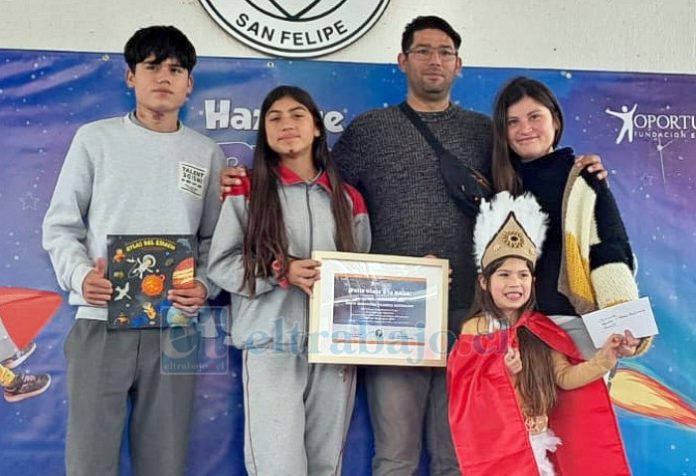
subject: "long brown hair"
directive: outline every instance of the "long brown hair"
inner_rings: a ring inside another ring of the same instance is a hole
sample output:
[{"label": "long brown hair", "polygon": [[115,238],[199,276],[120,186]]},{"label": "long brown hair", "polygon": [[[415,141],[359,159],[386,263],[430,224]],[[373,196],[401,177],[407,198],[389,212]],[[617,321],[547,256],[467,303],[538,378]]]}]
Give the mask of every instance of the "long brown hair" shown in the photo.
[{"label": "long brown hair", "polygon": [[518,195],[523,192],[521,180],[514,168],[512,160],[517,156],[510,148],[507,137],[507,112],[508,108],[522,99],[528,97],[540,103],[550,111],[558,127],[553,142],[554,150],[560,141],[563,132],[564,122],[562,111],[559,102],[553,93],[545,84],[530,78],[520,76],[514,78],[504,85],[497,95],[494,103],[493,114],[493,144],[492,175],[495,191],[508,191],[514,195]]},{"label": "long brown hair", "polygon": [[312,143],[312,159],[316,168],[325,172],[328,176],[331,187],[331,209],[335,223],[335,240],[338,251],[355,251],[355,244],[351,203],[345,192],[344,183],[330,157],[327,143],[326,130],[319,109],[309,94],[301,88],[284,85],[275,88],[269,92],[262,104],[253,163],[253,181],[248,208],[248,220],[244,235],[243,253],[244,277],[242,288],[247,287],[251,295],[255,295],[256,277],[266,278],[273,276],[272,263],[277,260],[280,264],[279,272],[281,276],[286,274],[289,266],[288,241],[278,190],[278,178],[276,170],[280,163],[280,157],[271,148],[268,142],[265,124],[265,118],[269,110],[276,101],[288,97],[300,103],[308,109],[320,134]]},{"label": "long brown hair", "polygon": [[[556,403],[557,395],[550,347],[525,327],[519,327],[517,331],[522,368],[516,379],[516,387],[522,398],[529,416],[545,415]],[[475,290],[474,306],[467,320],[484,315],[488,315],[502,323],[508,323],[508,319],[495,304],[488,285],[485,291],[479,282]],[[488,284],[492,276],[503,264],[507,257],[502,257],[492,262],[484,269],[480,275]],[[529,300],[520,308],[519,315],[526,311],[532,311],[535,307],[536,303],[534,286],[532,285]],[[525,259],[529,271],[533,274],[533,264]]]}]

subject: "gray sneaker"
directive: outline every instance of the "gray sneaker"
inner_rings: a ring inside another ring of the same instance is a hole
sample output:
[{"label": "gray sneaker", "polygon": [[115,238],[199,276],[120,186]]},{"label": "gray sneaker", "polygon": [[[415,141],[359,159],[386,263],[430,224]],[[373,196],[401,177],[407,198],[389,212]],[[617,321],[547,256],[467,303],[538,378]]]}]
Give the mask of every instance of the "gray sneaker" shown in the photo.
[{"label": "gray sneaker", "polygon": [[34,375],[30,374],[17,374],[16,381],[9,386],[4,388],[4,397],[6,401],[11,403],[18,402],[31,397],[39,395],[47,390],[51,383],[51,377],[47,374]]},{"label": "gray sneaker", "polygon": [[14,355],[0,362],[0,364],[9,369],[14,369],[20,365],[35,351],[37,347],[35,342],[31,342],[28,346],[14,354]]}]

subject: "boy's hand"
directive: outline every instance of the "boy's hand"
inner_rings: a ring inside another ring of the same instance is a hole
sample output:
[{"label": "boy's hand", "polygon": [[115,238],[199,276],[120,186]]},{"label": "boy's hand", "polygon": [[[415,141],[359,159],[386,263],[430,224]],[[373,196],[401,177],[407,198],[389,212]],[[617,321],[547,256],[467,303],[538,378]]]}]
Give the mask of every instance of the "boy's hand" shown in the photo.
[{"label": "boy's hand", "polygon": [[106,266],[104,258],[97,258],[95,266],[85,277],[82,284],[82,296],[88,304],[98,306],[104,306],[110,301],[113,293],[113,287],[111,282],[105,278]]},{"label": "boy's hand", "polygon": [[246,168],[242,166],[237,167],[227,167],[222,169],[220,173],[220,199],[223,200],[225,193],[229,193],[231,191],[231,187],[241,185],[241,180],[237,177],[244,177],[247,175]]},{"label": "boy's hand", "polygon": [[507,351],[504,357],[504,362],[508,371],[511,376],[517,375],[522,369],[522,364],[519,349],[509,346]]},{"label": "boy's hand", "polygon": [[587,168],[587,171],[595,174],[596,178],[600,180],[605,180],[609,173],[605,170],[600,157],[594,154],[588,154],[584,155],[577,156],[575,161],[575,165],[580,168]]},{"label": "boy's hand", "polygon": [[304,291],[308,296],[312,296],[312,289],[314,282],[320,278],[320,272],[319,267],[321,263],[318,261],[310,259],[302,259],[300,260],[294,260],[290,262],[286,277],[289,283],[298,287]]},{"label": "boy's hand", "polygon": [[168,291],[167,297],[175,307],[181,310],[186,314],[193,317],[198,311],[200,307],[204,305],[207,297],[207,289],[200,281],[194,280],[194,286],[187,288],[176,288]]}]

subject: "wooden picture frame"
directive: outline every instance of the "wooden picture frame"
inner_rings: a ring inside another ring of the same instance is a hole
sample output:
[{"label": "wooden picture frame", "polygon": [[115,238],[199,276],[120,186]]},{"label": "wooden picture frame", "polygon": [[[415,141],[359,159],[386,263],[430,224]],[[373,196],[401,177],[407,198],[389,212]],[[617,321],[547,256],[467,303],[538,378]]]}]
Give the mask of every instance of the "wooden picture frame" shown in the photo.
[{"label": "wooden picture frame", "polygon": [[449,276],[449,262],[445,259],[408,257],[387,255],[315,251],[311,258],[321,262],[321,279],[314,283],[313,295],[310,301],[308,360],[312,363],[329,363],[445,367],[447,355],[447,327]]}]

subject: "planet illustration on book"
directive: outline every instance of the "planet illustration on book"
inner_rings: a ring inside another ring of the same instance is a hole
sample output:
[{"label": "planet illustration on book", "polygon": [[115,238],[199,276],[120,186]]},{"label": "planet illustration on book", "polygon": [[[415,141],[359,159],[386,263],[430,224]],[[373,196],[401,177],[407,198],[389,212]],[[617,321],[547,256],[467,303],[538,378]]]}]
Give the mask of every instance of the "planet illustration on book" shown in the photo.
[{"label": "planet illustration on book", "polygon": [[168,325],[173,327],[182,326],[188,326],[190,323],[190,318],[181,310],[171,305],[166,314],[166,320]]},{"label": "planet illustration on book", "polygon": [[141,283],[141,290],[143,294],[150,297],[154,297],[159,296],[163,292],[165,285],[166,277],[162,274],[158,275],[152,274],[144,277]]},{"label": "planet illustration on book", "polygon": [[177,264],[172,275],[172,284],[174,288],[187,288],[193,286],[194,274],[194,257],[188,257]]}]

